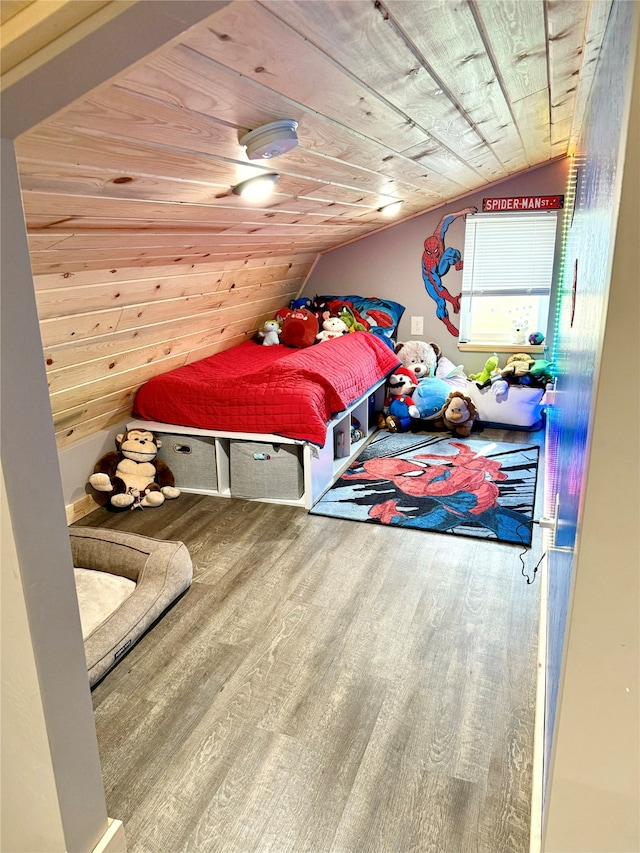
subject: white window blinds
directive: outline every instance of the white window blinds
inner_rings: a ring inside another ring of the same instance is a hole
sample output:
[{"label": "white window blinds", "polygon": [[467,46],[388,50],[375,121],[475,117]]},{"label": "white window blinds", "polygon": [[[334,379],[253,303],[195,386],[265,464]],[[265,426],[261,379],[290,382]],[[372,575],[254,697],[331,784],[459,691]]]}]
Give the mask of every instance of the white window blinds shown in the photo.
[{"label": "white window blinds", "polygon": [[480,214],[466,217],[462,290],[460,341],[467,341],[492,338],[486,323],[490,309],[496,318],[522,301],[531,302],[535,309],[531,320],[539,329],[545,324],[553,275],[557,225],[557,211],[542,212],[519,212]]}]

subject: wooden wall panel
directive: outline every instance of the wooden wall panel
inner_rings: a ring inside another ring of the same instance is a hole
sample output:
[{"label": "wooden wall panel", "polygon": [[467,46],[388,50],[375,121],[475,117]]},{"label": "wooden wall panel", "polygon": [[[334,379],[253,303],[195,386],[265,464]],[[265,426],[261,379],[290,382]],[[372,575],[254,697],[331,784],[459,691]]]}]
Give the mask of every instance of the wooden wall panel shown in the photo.
[{"label": "wooden wall panel", "polygon": [[210,355],[251,337],[263,321],[299,294],[315,257],[309,254],[300,264],[284,257],[210,264],[208,270],[201,267],[115,268],[74,273],[68,271],[34,277],[56,437],[60,448],[121,421],[130,414],[136,389],[151,376]]}]

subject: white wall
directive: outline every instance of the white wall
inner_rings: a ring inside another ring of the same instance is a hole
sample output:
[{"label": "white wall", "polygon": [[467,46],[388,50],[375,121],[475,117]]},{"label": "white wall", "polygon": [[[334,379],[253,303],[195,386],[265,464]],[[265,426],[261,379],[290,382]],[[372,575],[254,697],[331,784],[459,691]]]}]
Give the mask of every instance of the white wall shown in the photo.
[{"label": "white wall", "polygon": [[[125,849],[118,824],[108,824],[64,506],[13,142],[15,137],[77,97],[224,5],[223,0],[177,0],[163,3],[122,3],[117,15],[76,44],[71,34],[64,34],[64,47],[51,47],[41,63],[34,41],[34,56],[11,72],[11,82],[2,91],[2,218],[0,259],[2,263],[1,364],[1,465],[6,492],[2,496],[2,604],[16,604],[3,628],[2,654],[12,658],[2,669],[2,849],[8,853],[86,853],[107,839],[111,849]],[[16,768],[25,737],[21,724],[33,722],[33,738],[24,752],[24,767]],[[3,775],[11,770],[10,781]]]},{"label": "white wall", "polygon": [[[6,493],[2,508],[4,530],[9,524],[15,549],[7,566],[3,565],[3,587],[7,571],[10,590],[15,591],[15,573],[18,569],[28,624],[15,623],[16,630],[26,628],[19,635],[26,661],[32,658],[37,674],[37,695],[46,727],[46,741],[40,759],[43,768],[53,773],[55,796],[48,812],[42,808],[43,788],[34,788],[28,771],[11,779],[11,794],[24,804],[19,812],[6,801],[3,784],[3,827],[14,838],[31,838],[51,832],[47,853],[78,853],[92,849],[107,830],[107,817],[69,543],[62,498],[53,427],[46,380],[13,143],[2,138],[2,207],[1,252],[2,258],[1,371],[2,407],[0,411],[1,457]],[[13,668],[3,669],[3,714],[14,720],[21,718],[21,704],[28,700],[14,689],[16,682],[6,682]],[[64,846],[60,846],[57,821],[50,822],[50,814],[57,814],[62,827]],[[3,743],[14,735],[3,728]]]},{"label": "white wall", "polygon": [[[640,479],[638,469],[638,425],[640,421],[640,385],[637,378],[640,365],[640,317],[638,201],[640,186],[640,65],[636,56],[635,78],[610,285],[606,325],[599,368],[596,407],[592,418],[588,477],[581,503],[570,620],[547,810],[547,824],[544,843],[544,853],[637,853],[640,849],[640,555],[638,528],[640,513]],[[631,5],[613,10],[618,30],[607,34],[607,39],[617,37],[624,44],[628,36]],[[630,73],[633,69],[633,50],[638,50],[638,7],[636,7]],[[608,83],[600,88],[607,112],[612,90]],[[623,116],[631,95],[622,88],[620,100]],[[610,45],[608,60],[614,63],[623,50]],[[595,210],[596,217],[610,216],[610,208]],[[597,103],[589,119],[598,122]],[[598,157],[598,151],[586,151],[587,156]]]},{"label": "white wall", "polygon": [[[447,357],[457,364],[462,363],[468,372],[477,372],[483,366],[488,353],[458,352],[457,340],[435,316],[435,304],[424,288],[421,265],[425,239],[433,234],[443,216],[472,205],[482,210],[482,198],[528,195],[556,195],[565,193],[569,161],[565,158],[466,197],[454,203],[388,228],[376,234],[325,254],[321,257],[305,286],[304,295],[357,293],[391,299],[407,306],[399,327],[398,340],[419,339],[436,342]],[[451,224],[445,236],[445,246],[459,249],[464,257],[464,218],[460,217]],[[452,268],[443,278],[443,284],[453,296],[460,293],[463,273]],[[424,316],[424,334],[420,336],[410,335],[410,316]],[[458,328],[460,319],[448,307],[451,320]]]},{"label": "white wall", "polygon": [[[30,641],[27,613],[21,582],[17,554],[8,512],[2,511],[1,538],[2,591],[1,604],[3,701],[1,723],[1,762],[2,820],[0,849],[14,853],[48,853],[65,850],[64,832],[58,807],[53,766],[47,739],[46,723],[39,689],[36,666]],[[6,507],[5,478],[1,476],[1,504]]]}]

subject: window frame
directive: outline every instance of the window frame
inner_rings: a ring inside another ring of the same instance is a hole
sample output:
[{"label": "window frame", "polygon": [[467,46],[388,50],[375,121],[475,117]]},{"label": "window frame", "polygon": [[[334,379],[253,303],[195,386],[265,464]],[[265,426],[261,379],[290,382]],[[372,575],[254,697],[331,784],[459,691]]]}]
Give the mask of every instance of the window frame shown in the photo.
[{"label": "window frame", "polygon": [[561,221],[560,210],[480,213],[466,216],[463,272],[461,297],[459,349],[472,350],[522,348],[529,345],[518,344],[504,332],[493,337],[474,335],[472,316],[473,300],[506,297],[516,297],[538,303],[528,332],[541,331],[546,338],[551,310],[551,302],[557,251],[558,225]]}]

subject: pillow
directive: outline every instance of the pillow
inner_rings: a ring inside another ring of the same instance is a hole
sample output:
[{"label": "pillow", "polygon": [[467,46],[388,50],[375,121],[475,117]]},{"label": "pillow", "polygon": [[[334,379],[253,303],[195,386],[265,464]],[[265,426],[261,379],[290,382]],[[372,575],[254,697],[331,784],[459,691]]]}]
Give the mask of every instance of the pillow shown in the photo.
[{"label": "pillow", "polygon": [[440,355],[436,365],[435,376],[444,380],[455,390],[466,391],[468,378],[465,373],[462,365],[454,365],[447,357]]},{"label": "pillow", "polygon": [[405,306],[391,300],[372,297],[365,297],[358,295],[333,295],[316,296],[316,301],[341,301],[347,303],[370,325],[372,332],[375,328],[376,333],[380,333],[389,338],[395,337],[400,320],[405,310]]}]

